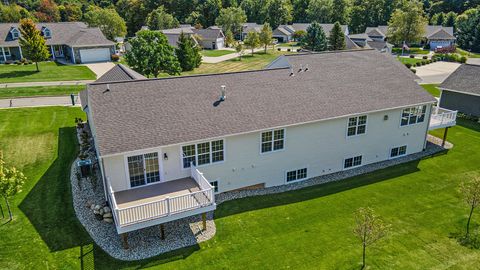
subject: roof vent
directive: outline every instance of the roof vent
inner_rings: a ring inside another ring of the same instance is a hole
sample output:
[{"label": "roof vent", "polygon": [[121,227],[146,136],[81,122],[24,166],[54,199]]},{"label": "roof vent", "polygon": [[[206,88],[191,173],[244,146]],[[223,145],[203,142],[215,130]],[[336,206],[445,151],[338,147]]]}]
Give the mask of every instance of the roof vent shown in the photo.
[{"label": "roof vent", "polygon": [[106,90],[103,91],[103,93],[106,93],[110,91],[110,84],[107,84],[107,86]]},{"label": "roof vent", "polygon": [[226,87],[225,85],[221,85],[221,94],[220,99],[221,101],[225,101],[226,99]]},{"label": "roof vent", "polygon": [[305,70],[305,72],[309,70],[308,65],[307,63],[305,66],[304,72]]},{"label": "roof vent", "polygon": [[290,71],[290,76],[294,76],[293,68],[291,66]]},{"label": "roof vent", "polygon": [[298,71],[298,72],[302,72],[303,70],[303,65],[300,65],[300,67]]}]

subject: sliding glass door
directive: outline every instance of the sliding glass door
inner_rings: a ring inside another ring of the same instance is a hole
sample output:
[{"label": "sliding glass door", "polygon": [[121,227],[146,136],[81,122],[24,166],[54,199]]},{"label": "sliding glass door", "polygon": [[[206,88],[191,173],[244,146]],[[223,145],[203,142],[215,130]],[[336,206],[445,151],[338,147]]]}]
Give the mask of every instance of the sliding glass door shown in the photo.
[{"label": "sliding glass door", "polygon": [[139,155],[131,156],[127,157],[128,169],[129,174],[130,186],[133,187],[140,186],[160,181],[159,161],[158,157],[158,153],[154,152],[156,153],[151,153]]}]

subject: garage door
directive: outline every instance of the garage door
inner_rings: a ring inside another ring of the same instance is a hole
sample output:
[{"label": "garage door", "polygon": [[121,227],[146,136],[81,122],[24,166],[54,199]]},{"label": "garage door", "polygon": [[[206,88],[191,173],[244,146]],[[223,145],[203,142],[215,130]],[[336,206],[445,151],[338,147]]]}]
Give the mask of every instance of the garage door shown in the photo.
[{"label": "garage door", "polygon": [[96,48],[94,49],[82,49],[80,50],[80,54],[81,62],[83,63],[98,62],[111,61],[110,50],[109,48]]}]

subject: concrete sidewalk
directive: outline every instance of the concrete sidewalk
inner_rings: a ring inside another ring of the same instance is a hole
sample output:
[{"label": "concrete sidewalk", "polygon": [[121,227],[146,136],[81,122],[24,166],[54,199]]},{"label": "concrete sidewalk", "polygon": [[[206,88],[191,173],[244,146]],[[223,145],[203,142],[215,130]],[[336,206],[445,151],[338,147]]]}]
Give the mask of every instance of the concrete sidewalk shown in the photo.
[{"label": "concrete sidewalk", "polygon": [[[210,63],[212,64],[221,62],[236,58],[240,56],[237,52],[221,56],[216,57],[212,57],[202,56],[202,62],[205,63]],[[251,50],[250,49],[246,49],[243,55],[246,55],[251,54]],[[265,49],[261,48],[254,49],[254,51],[255,52],[263,51]],[[230,48],[224,48],[224,50],[233,50]]]},{"label": "concrete sidewalk", "polygon": [[57,86],[78,85],[85,85],[85,84],[94,82],[94,80],[80,80],[76,81],[60,81],[40,82],[31,82],[11,83],[0,83],[0,88],[5,88],[24,87],[47,86]]},{"label": "concrete sidewalk", "polygon": [[[0,99],[0,109],[16,108],[27,107],[31,107],[54,106],[72,106],[71,100],[71,96],[50,96],[48,97],[42,97],[22,98],[4,99]],[[78,96],[75,96],[75,106],[80,106],[80,101]]]}]

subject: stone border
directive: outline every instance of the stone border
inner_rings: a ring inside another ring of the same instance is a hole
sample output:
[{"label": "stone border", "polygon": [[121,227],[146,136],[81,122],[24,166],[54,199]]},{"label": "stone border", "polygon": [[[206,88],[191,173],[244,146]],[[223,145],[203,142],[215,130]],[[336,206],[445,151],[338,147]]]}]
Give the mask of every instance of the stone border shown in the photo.
[{"label": "stone border", "polygon": [[[199,215],[173,221],[165,224],[165,240],[161,240],[159,226],[154,226],[131,232],[128,234],[129,249],[125,250],[114,225],[97,220],[90,207],[93,204],[105,205],[103,186],[99,178],[95,179],[96,183],[88,180],[83,180],[79,183],[76,176],[77,171],[76,160],[71,167],[71,179],[73,203],[77,217],[95,242],[99,246],[112,257],[120,260],[131,261],[145,259],[178,249],[196,245],[212,238],[216,232],[213,212],[207,213],[207,231],[202,231],[202,221]],[[447,141],[444,148],[440,147],[441,139],[428,135],[428,140],[426,150],[421,152],[398,158],[366,165],[358,168],[342,171],[308,179],[300,182],[254,190],[247,190],[233,191],[217,194],[215,198],[217,205],[227,201],[241,198],[286,192],[336,181],[372,172],[392,166],[402,164],[434,155],[454,146]]]}]

